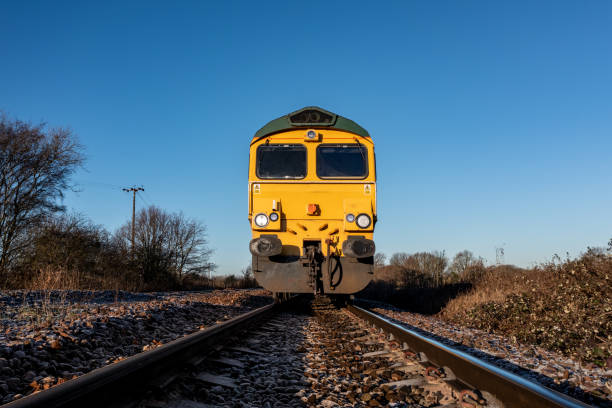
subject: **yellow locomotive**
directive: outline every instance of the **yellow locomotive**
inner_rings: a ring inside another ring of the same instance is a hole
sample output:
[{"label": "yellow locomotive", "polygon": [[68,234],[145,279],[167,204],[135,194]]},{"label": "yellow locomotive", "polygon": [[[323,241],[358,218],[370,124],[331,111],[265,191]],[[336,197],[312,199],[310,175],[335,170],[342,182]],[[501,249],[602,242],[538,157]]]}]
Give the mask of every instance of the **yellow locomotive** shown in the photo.
[{"label": "yellow locomotive", "polygon": [[307,107],[269,122],[255,134],[250,144],[249,169],[249,220],[252,230],[252,239],[249,246],[254,276],[263,287],[275,293],[351,294],[362,290],[372,280],[374,247],[373,234],[376,219],[376,171],[373,141],[366,130],[353,121],[318,107]]}]

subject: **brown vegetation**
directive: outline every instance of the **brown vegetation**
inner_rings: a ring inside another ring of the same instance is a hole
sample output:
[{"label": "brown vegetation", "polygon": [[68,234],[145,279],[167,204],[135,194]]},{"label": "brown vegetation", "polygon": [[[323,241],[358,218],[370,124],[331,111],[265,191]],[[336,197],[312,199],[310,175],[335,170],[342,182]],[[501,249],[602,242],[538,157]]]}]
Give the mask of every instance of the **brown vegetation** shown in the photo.
[{"label": "brown vegetation", "polygon": [[[436,314],[444,320],[510,337],[522,343],[537,345],[599,365],[611,364],[612,358],[612,259],[610,251],[590,249],[578,259],[552,262],[530,269],[524,269],[509,265],[502,265],[485,267],[483,261],[467,251],[458,253],[439,280],[430,265],[444,264],[444,254],[439,252],[426,255],[396,254],[390,258],[390,264],[378,263],[375,281],[359,296],[385,301],[414,312]],[[425,263],[418,260],[431,260]]]},{"label": "brown vegetation", "polygon": [[551,263],[529,270],[506,268],[499,270],[493,268],[481,279],[475,283],[472,290],[452,300],[440,314],[444,319],[488,331],[513,337],[520,342],[534,344],[604,366],[612,353],[612,257],[599,253],[589,251],[580,258],[559,263]]},{"label": "brown vegetation", "polygon": [[386,257],[382,254],[377,254],[375,258],[375,275],[374,280],[360,295],[361,297],[388,302],[415,312],[430,314],[434,314],[440,311],[450,299],[471,288],[470,279],[480,275],[485,269],[482,259],[475,257],[470,251],[463,251],[456,255],[450,263],[444,252],[435,251],[433,252],[421,252],[410,255],[406,253],[395,253],[389,260],[389,264],[385,264]]},{"label": "brown vegetation", "polygon": [[475,279],[469,279],[469,290],[454,298],[449,301],[441,312],[441,315],[446,317],[462,313],[466,310],[478,305],[490,302],[503,302],[509,295],[519,293],[526,290],[527,282],[531,282],[533,286],[538,287],[547,286],[547,282],[548,277],[533,269],[524,269],[511,265],[499,265],[489,267],[484,269],[482,275]]},{"label": "brown vegetation", "polygon": [[105,229],[92,223],[81,216],[72,214],[48,217],[30,230],[31,244],[24,249],[19,263],[5,274],[9,281],[3,286],[16,289],[23,288],[45,290],[68,289],[112,289],[135,290],[138,284],[137,276],[126,251]]}]

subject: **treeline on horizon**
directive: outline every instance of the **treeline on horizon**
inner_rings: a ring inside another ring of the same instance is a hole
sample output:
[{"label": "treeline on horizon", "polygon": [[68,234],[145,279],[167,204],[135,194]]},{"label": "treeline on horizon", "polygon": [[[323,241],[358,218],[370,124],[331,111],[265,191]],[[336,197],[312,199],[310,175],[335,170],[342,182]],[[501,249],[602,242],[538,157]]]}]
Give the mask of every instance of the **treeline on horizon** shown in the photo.
[{"label": "treeline on horizon", "polygon": [[224,282],[212,282],[209,278],[216,265],[211,260],[212,251],[208,245],[206,227],[201,221],[186,216],[181,212],[174,213],[155,206],[144,208],[136,213],[134,229],[134,248],[131,243],[132,225],[130,219],[113,233],[79,214],[67,214],[65,208],[60,204],[66,192],[76,190],[70,178],[84,163],[83,149],[71,131],[62,128],[48,130],[44,124],[34,125],[0,115],[0,288],[13,289],[93,289],[160,290],[192,286],[223,285]]},{"label": "treeline on horizon", "polygon": [[[358,295],[365,298],[389,302],[401,307],[417,312],[431,314],[439,312],[448,301],[459,294],[472,288],[473,284],[483,277],[491,267],[487,267],[483,258],[477,256],[467,249],[458,253],[450,260],[444,251],[424,251],[411,254],[404,252],[395,253],[387,259],[386,255],[382,253],[377,253],[374,258],[375,271],[373,280],[367,288]],[[505,269],[521,269],[506,264]]]},{"label": "treeline on horizon", "polygon": [[[442,311],[449,301],[480,286],[484,283],[491,286],[504,287],[502,280],[516,280],[528,275],[544,274],[553,266],[563,265],[573,261],[568,257],[563,261],[558,255],[554,255],[551,261],[531,268],[523,268],[509,264],[486,265],[485,260],[468,250],[463,250],[450,259],[444,251],[424,251],[411,254],[404,252],[395,253],[388,259],[384,253],[377,253],[374,258],[375,271],[372,283],[358,295],[366,298],[390,302],[413,311],[429,314],[434,314]],[[586,252],[578,257],[578,260],[594,256],[612,259],[612,238],[606,248],[587,248]]]},{"label": "treeline on horizon", "polygon": [[439,287],[446,284],[475,280],[486,270],[485,261],[482,257],[478,257],[467,249],[456,254],[453,258],[449,259],[444,251],[424,251],[411,254],[404,252],[395,253],[387,260],[385,253],[376,253],[374,260],[377,276],[394,275],[398,280],[398,285],[423,288],[430,287]]}]

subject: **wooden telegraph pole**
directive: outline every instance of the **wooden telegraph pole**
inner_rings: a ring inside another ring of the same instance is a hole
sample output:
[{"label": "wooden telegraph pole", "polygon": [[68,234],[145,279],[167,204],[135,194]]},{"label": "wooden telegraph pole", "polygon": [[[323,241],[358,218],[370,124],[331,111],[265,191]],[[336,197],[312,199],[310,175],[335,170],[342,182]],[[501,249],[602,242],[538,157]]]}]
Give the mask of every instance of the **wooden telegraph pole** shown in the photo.
[{"label": "wooden telegraph pole", "polygon": [[139,191],[144,191],[144,188],[140,187],[132,187],[128,188],[123,188],[122,190],[126,192],[132,192],[133,194],[132,218],[131,239],[131,246],[132,260],[134,260],[135,246],[135,201],[136,193]]}]

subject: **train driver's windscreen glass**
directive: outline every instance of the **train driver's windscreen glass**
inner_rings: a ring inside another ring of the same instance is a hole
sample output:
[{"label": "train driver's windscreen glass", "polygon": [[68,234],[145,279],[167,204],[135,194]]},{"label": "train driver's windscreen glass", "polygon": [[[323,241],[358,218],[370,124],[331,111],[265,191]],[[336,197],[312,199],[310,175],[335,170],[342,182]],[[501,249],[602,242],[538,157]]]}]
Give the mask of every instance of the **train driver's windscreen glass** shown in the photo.
[{"label": "train driver's windscreen glass", "polygon": [[263,179],[301,179],[305,177],[307,171],[306,146],[297,144],[293,145],[285,144],[268,144],[266,145],[260,145],[257,150],[256,171],[257,177]]},{"label": "train driver's windscreen glass", "polygon": [[333,145],[320,145],[317,149],[317,174],[319,178],[349,178],[362,179],[368,176],[367,157],[367,150],[365,146],[358,144],[337,144]]}]

